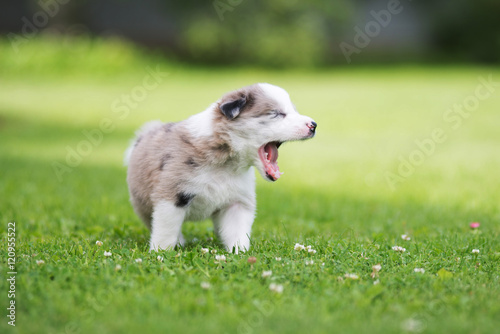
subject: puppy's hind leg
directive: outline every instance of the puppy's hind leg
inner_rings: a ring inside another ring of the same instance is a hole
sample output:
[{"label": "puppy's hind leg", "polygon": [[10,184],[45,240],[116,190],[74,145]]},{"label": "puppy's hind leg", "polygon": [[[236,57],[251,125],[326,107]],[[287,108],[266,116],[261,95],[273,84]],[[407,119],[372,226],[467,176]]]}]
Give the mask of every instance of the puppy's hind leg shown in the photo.
[{"label": "puppy's hind leg", "polygon": [[164,201],[157,204],[154,208],[152,216],[150,250],[167,249],[173,249],[178,244],[183,244],[184,242],[181,231],[186,212],[185,208],[176,206],[172,201]]},{"label": "puppy's hind leg", "polygon": [[247,251],[250,247],[250,238],[251,228],[254,220],[255,210],[240,203],[235,203],[224,209],[223,209],[213,216],[214,228],[216,234],[221,240],[228,252],[232,252],[233,246],[235,249],[235,253],[238,254],[238,250]]}]

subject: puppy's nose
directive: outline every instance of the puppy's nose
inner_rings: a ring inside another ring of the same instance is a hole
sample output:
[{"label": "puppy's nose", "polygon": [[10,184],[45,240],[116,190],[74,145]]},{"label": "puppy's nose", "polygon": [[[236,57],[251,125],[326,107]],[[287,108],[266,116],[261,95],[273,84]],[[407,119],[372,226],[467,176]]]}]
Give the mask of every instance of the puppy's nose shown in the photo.
[{"label": "puppy's nose", "polygon": [[308,124],[308,126],[311,132],[315,132],[315,131],[317,127],[317,123],[313,121],[310,121],[312,122]]}]

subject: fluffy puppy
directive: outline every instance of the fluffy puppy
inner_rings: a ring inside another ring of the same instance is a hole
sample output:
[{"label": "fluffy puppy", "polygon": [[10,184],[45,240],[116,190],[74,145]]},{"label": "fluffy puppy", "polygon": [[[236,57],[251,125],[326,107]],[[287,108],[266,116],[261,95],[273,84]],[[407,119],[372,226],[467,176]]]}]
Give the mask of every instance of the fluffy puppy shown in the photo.
[{"label": "fluffy puppy", "polygon": [[151,231],[150,250],[174,248],[178,244],[185,244],[181,229],[184,221],[204,220],[210,217],[213,221],[215,233],[229,251],[248,250],[250,246],[250,235],[256,208],[254,165],[265,180],[276,181],[281,175],[277,162],[279,147],[283,142],[313,138],[317,125],[311,118],[298,114],[285,89],[266,83],[259,83],[228,93],[204,111],[180,122],[174,123],[151,122],[144,125],[139,131],[127,154],[128,168],[127,180],[132,204],[136,213]]}]

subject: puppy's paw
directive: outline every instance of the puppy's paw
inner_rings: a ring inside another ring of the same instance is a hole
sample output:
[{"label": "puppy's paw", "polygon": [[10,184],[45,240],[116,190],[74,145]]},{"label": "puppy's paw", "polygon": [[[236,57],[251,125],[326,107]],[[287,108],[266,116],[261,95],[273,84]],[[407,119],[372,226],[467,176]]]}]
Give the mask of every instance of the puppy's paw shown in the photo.
[{"label": "puppy's paw", "polygon": [[177,244],[171,244],[173,245],[168,244],[164,245],[160,243],[161,244],[154,243],[150,243],[150,253],[153,252],[157,252],[167,250],[174,250]]},{"label": "puppy's paw", "polygon": [[152,244],[150,244],[150,246],[149,253],[154,252],[158,252],[158,247],[157,247]]},{"label": "puppy's paw", "polygon": [[233,253],[237,255],[239,252],[244,253],[250,248],[249,242],[247,245],[243,245],[239,243],[235,243],[231,245],[226,245],[225,247],[228,253]]},{"label": "puppy's paw", "polygon": [[186,241],[182,233],[181,232],[178,238],[178,244],[180,247],[184,247],[186,242]]}]

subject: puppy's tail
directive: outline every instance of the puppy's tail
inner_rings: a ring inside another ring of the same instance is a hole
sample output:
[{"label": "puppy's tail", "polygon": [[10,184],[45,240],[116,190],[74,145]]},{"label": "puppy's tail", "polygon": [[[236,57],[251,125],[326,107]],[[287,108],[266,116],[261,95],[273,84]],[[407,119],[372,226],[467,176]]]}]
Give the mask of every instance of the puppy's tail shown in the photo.
[{"label": "puppy's tail", "polygon": [[163,125],[163,122],[162,122],[158,120],[154,121],[151,121],[144,124],[140,129],[136,131],[135,136],[135,138],[131,140],[129,147],[126,150],[124,156],[124,166],[128,166],[130,161],[131,156],[134,149],[143,136],[157,128]]}]

